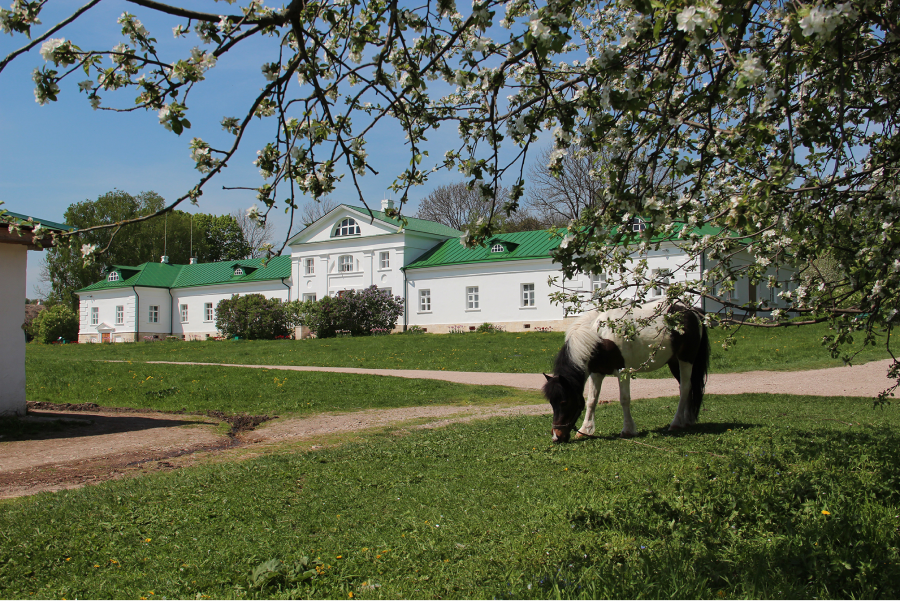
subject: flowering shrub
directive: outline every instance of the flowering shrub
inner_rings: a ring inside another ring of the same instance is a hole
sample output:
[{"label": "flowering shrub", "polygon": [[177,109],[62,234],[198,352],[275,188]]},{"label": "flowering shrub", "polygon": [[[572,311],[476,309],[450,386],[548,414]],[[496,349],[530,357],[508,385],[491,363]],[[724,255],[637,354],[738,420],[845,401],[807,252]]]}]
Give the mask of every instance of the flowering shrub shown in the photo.
[{"label": "flowering shrub", "polygon": [[361,291],[349,290],[339,297],[325,297],[317,301],[296,301],[286,304],[292,323],[305,325],[319,338],[336,337],[340,331],[343,335],[360,336],[370,335],[377,329],[391,331],[403,312],[403,299],[373,286]]},{"label": "flowering shrub", "polygon": [[47,344],[60,340],[77,340],[79,325],[78,317],[72,309],[64,305],[56,305],[39,313],[32,321],[32,330],[37,341]]},{"label": "flowering shrub", "polygon": [[476,328],[476,333],[492,333],[501,332],[505,331],[503,326],[499,325],[492,324],[487,321]]},{"label": "flowering shrub", "polygon": [[552,330],[552,326],[539,326],[534,328],[534,331],[541,332],[551,332]]},{"label": "flowering shrub", "polygon": [[449,327],[449,333],[454,334],[461,334],[466,332],[467,331],[464,326],[460,325],[453,325]]},{"label": "flowering shrub", "polygon": [[292,328],[291,315],[286,304],[277,299],[269,299],[260,294],[251,294],[243,296],[234,295],[229,299],[224,299],[217,304],[216,311],[216,327],[221,334],[228,338],[237,336],[243,339],[274,339],[279,336],[288,337]]},{"label": "flowering shrub", "polygon": [[388,335],[393,331],[389,328],[380,328],[376,327],[371,330],[371,335],[375,336]]},{"label": "flowering shrub", "polygon": [[421,334],[425,333],[425,330],[421,327],[417,325],[413,325],[408,327],[405,333],[408,334],[414,335],[415,334]]}]

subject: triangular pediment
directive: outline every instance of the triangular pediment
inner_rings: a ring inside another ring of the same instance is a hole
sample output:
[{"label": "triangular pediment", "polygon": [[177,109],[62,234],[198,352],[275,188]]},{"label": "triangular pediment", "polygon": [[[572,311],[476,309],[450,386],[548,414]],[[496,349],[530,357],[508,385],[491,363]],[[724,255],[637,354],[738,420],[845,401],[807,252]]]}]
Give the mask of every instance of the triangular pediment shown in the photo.
[{"label": "triangular pediment", "polygon": [[398,229],[397,225],[372,216],[363,209],[358,209],[344,205],[340,205],[319,219],[291,238],[288,242],[289,246],[308,243],[333,241],[338,242],[353,239],[397,233]]}]

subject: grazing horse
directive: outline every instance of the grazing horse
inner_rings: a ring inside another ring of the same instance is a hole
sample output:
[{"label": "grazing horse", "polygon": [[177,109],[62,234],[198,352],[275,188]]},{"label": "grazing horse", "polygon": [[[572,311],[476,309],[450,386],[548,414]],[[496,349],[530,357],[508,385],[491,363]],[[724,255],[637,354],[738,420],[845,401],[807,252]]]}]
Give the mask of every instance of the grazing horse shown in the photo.
[{"label": "grazing horse", "polygon": [[[677,430],[696,423],[704,392],[709,362],[710,345],[702,311],[679,303],[665,308],[659,301],[638,309],[628,310],[621,309],[603,313],[596,311],[587,312],[567,329],[565,344],[556,358],[553,377],[547,376],[542,390],[553,409],[552,441],[567,442],[582,411],[587,406],[586,415],[578,434],[582,436],[592,436],[595,430],[594,415],[602,382],[606,375],[618,377],[623,418],[622,437],[628,437],[637,434],[630,410],[630,368],[640,372],[654,371],[667,364],[680,386],[680,400],[669,430]],[[666,324],[664,313],[677,314],[678,325],[675,329]],[[583,393],[589,375],[593,385],[587,405]],[[609,321],[619,324],[618,331],[634,330],[626,337],[609,327]],[[649,320],[648,325],[642,327],[637,320]]]}]

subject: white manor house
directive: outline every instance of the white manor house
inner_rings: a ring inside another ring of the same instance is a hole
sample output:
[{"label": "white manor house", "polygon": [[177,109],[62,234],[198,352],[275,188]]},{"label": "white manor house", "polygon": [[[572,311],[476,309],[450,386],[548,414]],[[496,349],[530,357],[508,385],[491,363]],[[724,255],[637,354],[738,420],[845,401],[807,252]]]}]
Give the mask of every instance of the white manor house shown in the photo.
[{"label": "white manor house", "polygon": [[[392,201],[384,200],[381,212],[348,205],[340,205],[289,240],[290,253],[270,259],[264,266],[261,258],[201,264],[175,265],[164,261],[136,266],[109,266],[104,280],[77,291],[80,299],[80,342],[125,342],[173,336],[190,340],[216,336],[215,311],[219,301],[235,295],[257,293],[287,301],[317,299],[375,285],[405,299],[405,311],[396,328],[418,326],[432,333],[447,333],[453,325],[470,330],[485,322],[503,326],[508,331],[526,331],[548,327],[564,331],[571,314],[566,307],[552,303],[550,277],[567,290],[583,292],[586,296],[605,284],[602,275],[585,274],[566,281],[550,255],[562,240],[546,230],[493,235],[485,247],[465,248],[460,242],[461,232],[433,221],[411,218],[401,231],[398,220],[387,217],[382,210],[392,207]],[[672,243],[665,242],[646,258],[653,273],[674,270],[687,256]],[[746,280],[737,283],[733,296],[735,300],[769,299],[772,306],[785,306],[765,284],[753,286]],[[782,269],[776,274],[787,289],[794,271]],[[687,279],[700,279],[705,264],[702,260],[697,271],[682,274]],[[707,311],[719,310],[718,302],[700,302]]]}]

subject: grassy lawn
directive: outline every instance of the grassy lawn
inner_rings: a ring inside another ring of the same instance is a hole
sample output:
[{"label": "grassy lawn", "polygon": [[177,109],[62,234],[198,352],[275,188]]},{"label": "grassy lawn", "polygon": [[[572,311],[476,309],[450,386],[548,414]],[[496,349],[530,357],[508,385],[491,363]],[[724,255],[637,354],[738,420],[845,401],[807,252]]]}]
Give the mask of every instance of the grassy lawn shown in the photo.
[{"label": "grassy lawn", "polygon": [[[634,413],[646,435],[630,441],[608,438],[557,446],[549,444],[549,419],[525,417],[462,424],[434,431],[371,435],[363,441],[323,450],[275,454],[252,460],[190,468],[0,503],[0,597],[9,598],[409,598],[624,598],[896,598],[900,593],[897,516],[900,512],[900,416],[895,410],[875,411],[867,399],[744,395],[709,397],[700,427],[681,435],[666,435],[674,398],[635,402]],[[598,432],[612,435],[622,427],[619,407],[606,405],[597,412]]]},{"label": "grassy lawn", "polygon": [[301,415],[333,411],[350,411],[362,409],[457,404],[544,402],[539,392],[528,392],[496,386],[473,386],[433,380],[417,380],[391,377],[315,372],[291,372],[244,368],[183,365],[157,365],[141,363],[111,363],[60,358],[48,353],[38,360],[28,356],[26,397],[30,401],[45,401],[57,403],[95,403],[102,406],[198,411],[218,410],[230,413]]},{"label": "grassy lawn", "polygon": [[[28,345],[27,357],[29,370],[46,361],[60,359],[76,361],[113,359],[138,361],[161,360],[246,364],[332,366],[389,369],[417,369],[517,373],[550,372],[555,355],[563,343],[563,333],[518,333],[442,335],[405,335],[296,341],[159,342],[155,343],[44,346]],[[761,369],[774,370],[812,369],[843,365],[841,359],[832,359],[821,345],[822,336],[828,332],[826,325],[776,330],[745,328],[737,331],[735,348],[723,350],[722,343],[727,333],[721,329],[710,330],[713,348],[712,373],[727,373]],[[855,358],[856,363],[889,358],[882,345],[878,348],[868,347]],[[667,370],[661,370],[656,377],[670,377]]]}]

